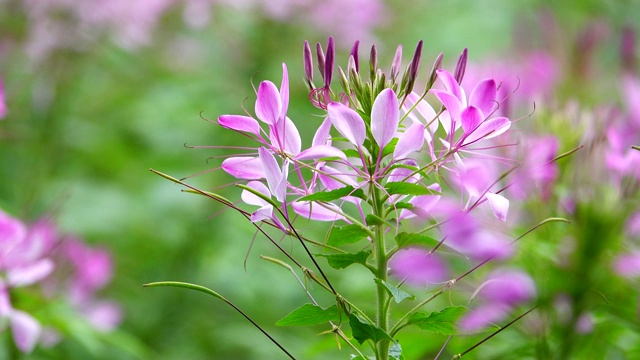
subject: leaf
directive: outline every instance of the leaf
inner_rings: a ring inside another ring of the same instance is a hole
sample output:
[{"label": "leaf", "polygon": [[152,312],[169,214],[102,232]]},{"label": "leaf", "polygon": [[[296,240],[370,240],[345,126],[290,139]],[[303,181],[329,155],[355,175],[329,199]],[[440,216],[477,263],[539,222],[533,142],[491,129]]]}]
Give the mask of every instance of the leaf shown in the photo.
[{"label": "leaf", "polygon": [[381,218],[373,214],[368,214],[365,218],[366,224],[372,226],[380,225],[384,225],[384,220]]},{"label": "leaf", "polygon": [[393,138],[383,149],[382,157],[384,158],[386,156],[393,153],[397,144],[398,140],[398,138]]},{"label": "leaf", "polygon": [[398,202],[393,205],[396,209],[411,209],[415,206],[413,204],[406,202]]},{"label": "leaf", "polygon": [[410,294],[380,279],[375,279],[375,282],[383,285],[393,297],[397,304],[398,303],[399,303],[406,299],[413,300],[415,299],[415,295]]},{"label": "leaf", "polygon": [[355,189],[351,186],[346,186],[330,191],[324,191],[311,194],[301,198],[297,201],[322,201],[326,202],[334,200],[340,199],[347,196],[353,196],[365,199],[364,191],[361,189]]},{"label": "leaf", "polygon": [[415,195],[417,196],[422,195],[430,195],[438,193],[426,187],[426,186],[419,184],[404,182],[390,182],[385,185],[385,189],[388,191],[389,195],[399,194],[404,195]]},{"label": "leaf", "polygon": [[358,344],[363,344],[367,340],[371,340],[375,343],[381,340],[385,339],[392,340],[391,336],[378,327],[374,325],[362,321],[353,313],[349,315],[349,323],[351,327],[352,331],[352,336],[360,343]]},{"label": "leaf", "polygon": [[353,149],[344,149],[343,151],[347,157],[352,158],[360,158],[360,155],[357,150]]},{"label": "leaf", "polygon": [[410,246],[415,245],[421,246],[429,248],[433,248],[440,242],[428,236],[418,234],[402,232],[397,235],[395,239],[397,244],[399,248],[402,248]]},{"label": "leaf", "polygon": [[416,313],[412,315],[406,325],[416,325],[421,329],[426,331],[433,332],[445,335],[456,335],[457,333],[455,323],[465,309],[463,306],[455,306],[451,307],[448,307],[438,312],[434,312],[427,315],[423,313]]},{"label": "leaf", "polygon": [[304,304],[303,306],[293,311],[283,318],[276,322],[276,326],[306,326],[322,324],[332,321],[336,322],[340,321],[340,315],[336,305],[334,305],[326,309],[320,307],[312,304]]},{"label": "leaf", "polygon": [[347,267],[355,263],[366,265],[366,261],[371,254],[371,251],[363,251],[356,253],[334,254],[324,255],[326,254],[317,254],[316,256],[326,257],[330,266],[336,269],[342,269]]},{"label": "leaf", "polygon": [[347,244],[355,243],[369,236],[367,230],[356,224],[346,225],[348,226],[338,227],[333,227],[330,233],[326,244],[334,247],[341,246]]}]

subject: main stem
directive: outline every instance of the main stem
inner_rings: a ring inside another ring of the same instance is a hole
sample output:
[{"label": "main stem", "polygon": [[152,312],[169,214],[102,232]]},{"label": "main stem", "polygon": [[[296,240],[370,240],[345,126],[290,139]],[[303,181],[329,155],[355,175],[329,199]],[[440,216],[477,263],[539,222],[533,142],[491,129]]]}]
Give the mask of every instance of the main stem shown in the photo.
[{"label": "main stem", "polygon": [[[387,281],[387,275],[388,261],[386,253],[385,234],[384,225],[376,225],[374,230],[375,240],[374,238],[376,260],[377,278],[382,281],[376,282],[377,288],[377,307],[376,318],[377,326],[385,332],[388,332],[388,293],[383,283]],[[384,218],[384,203],[380,200],[381,196],[380,190],[372,186],[372,192],[374,207],[374,214],[380,218]],[[376,359],[381,360],[388,360],[390,341],[387,339],[382,339],[377,344]]]}]

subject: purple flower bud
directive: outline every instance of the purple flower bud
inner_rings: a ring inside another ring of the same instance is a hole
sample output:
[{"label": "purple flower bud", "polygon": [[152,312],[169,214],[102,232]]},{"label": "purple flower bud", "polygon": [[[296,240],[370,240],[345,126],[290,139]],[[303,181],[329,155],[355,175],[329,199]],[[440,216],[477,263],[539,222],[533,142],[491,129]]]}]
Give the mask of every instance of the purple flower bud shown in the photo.
[{"label": "purple flower bud", "polygon": [[359,72],[359,58],[358,54],[359,40],[355,42],[354,45],[351,50],[351,54],[350,60],[352,56],[355,66],[356,73],[357,72]]},{"label": "purple flower bud", "polygon": [[325,59],[324,74],[324,84],[326,88],[329,88],[332,79],[334,68],[335,48],[334,41],[333,37],[329,37],[327,47],[327,51]]},{"label": "purple flower bud", "polygon": [[443,58],[443,53],[441,52],[436,59],[433,64],[430,72],[429,79],[427,86],[427,91],[432,87],[435,82],[437,78],[437,71],[441,69]]},{"label": "purple flower bud", "polygon": [[312,84],[313,78],[313,64],[311,51],[309,43],[305,39],[303,53],[305,78],[309,84],[310,85]]},{"label": "purple flower bud", "polygon": [[423,44],[423,40],[420,40],[417,46],[415,51],[411,62],[409,66],[409,75],[408,80],[405,91],[405,94],[410,94],[413,89],[418,73],[420,62]]},{"label": "purple flower bud", "polygon": [[370,73],[372,78],[376,77],[375,76],[376,71],[378,67],[378,56],[377,49],[375,45],[372,45],[371,51],[370,54]]},{"label": "purple flower bud", "polygon": [[461,84],[466,70],[468,55],[468,50],[466,47],[462,52],[458,60],[454,74],[454,78],[457,80],[458,84]]},{"label": "purple flower bud", "polygon": [[397,77],[401,65],[402,57],[402,45],[399,45],[396,50],[392,64],[391,71],[391,78],[394,83]]},{"label": "purple flower bud", "polygon": [[316,43],[316,52],[318,63],[318,68],[320,73],[324,78],[325,70],[325,55],[323,51],[322,46],[320,43]]}]

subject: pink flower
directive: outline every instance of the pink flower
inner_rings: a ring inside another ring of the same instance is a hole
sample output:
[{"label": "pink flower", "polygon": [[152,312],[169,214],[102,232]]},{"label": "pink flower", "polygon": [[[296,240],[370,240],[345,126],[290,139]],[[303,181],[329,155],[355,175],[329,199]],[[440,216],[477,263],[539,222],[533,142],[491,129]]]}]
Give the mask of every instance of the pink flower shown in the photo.
[{"label": "pink flower", "polygon": [[445,262],[436,255],[424,249],[418,248],[406,248],[398,251],[389,261],[389,266],[391,274],[413,286],[426,286],[429,284],[438,283],[446,280],[448,271]]},{"label": "pink flower", "polygon": [[1,77],[0,79],[0,119],[3,119],[7,114],[7,107],[6,103],[4,86]]}]

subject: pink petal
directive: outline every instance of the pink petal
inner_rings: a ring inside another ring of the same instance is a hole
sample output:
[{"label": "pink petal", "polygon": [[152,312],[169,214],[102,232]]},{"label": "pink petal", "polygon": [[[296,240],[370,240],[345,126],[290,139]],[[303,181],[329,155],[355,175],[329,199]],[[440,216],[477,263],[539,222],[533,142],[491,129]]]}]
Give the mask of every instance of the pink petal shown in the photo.
[{"label": "pink petal", "polygon": [[302,202],[294,202],[292,205],[293,210],[298,214],[305,218],[312,220],[323,221],[328,221],[345,220],[344,216],[340,215],[341,211],[339,207],[334,204],[328,203],[318,204],[320,203]]},{"label": "pink petal", "polygon": [[[241,197],[242,201],[249,205],[260,206],[260,207],[268,204],[268,202],[262,198],[247,190],[242,190]],[[266,186],[262,182],[258,181],[252,181],[246,184],[248,185],[246,186],[262,194],[267,198],[271,198],[271,194]]]},{"label": "pink petal", "polygon": [[258,119],[270,125],[274,125],[280,117],[282,110],[282,102],[277,87],[271,81],[262,81],[258,90],[257,99],[255,105],[255,112]]},{"label": "pink petal", "polygon": [[250,117],[246,116],[234,115],[223,115],[218,118],[218,123],[222,126],[236,131],[247,132],[260,136],[260,126],[258,122],[254,119]]},{"label": "pink petal", "polygon": [[273,206],[269,204],[267,204],[257,210],[253,213],[252,212],[251,217],[250,219],[252,223],[259,222],[265,220],[269,220],[273,218]]},{"label": "pink petal", "polygon": [[22,311],[14,310],[11,315],[11,325],[14,341],[17,347],[24,353],[30,353],[34,348],[41,332],[41,326],[39,322],[30,315]]},{"label": "pink petal", "polygon": [[466,96],[463,89],[460,86],[456,80],[448,71],[444,70],[437,70],[436,72],[438,77],[443,83],[448,92],[455,96],[461,103],[462,107],[466,107]]},{"label": "pink petal", "polygon": [[446,280],[448,273],[446,263],[434,254],[430,254],[429,250],[418,248],[408,248],[402,249],[395,253],[389,261],[390,273],[399,279],[404,280],[409,284],[415,286],[425,286],[429,284],[437,283]]},{"label": "pink petal", "polygon": [[633,277],[640,277],[640,252],[631,252],[631,253],[620,255],[615,259],[613,266],[616,273],[622,276],[630,278]]},{"label": "pink petal", "polygon": [[0,209],[0,254],[2,259],[6,261],[7,254],[18,245],[22,243],[27,235],[27,228],[21,221],[10,216]]},{"label": "pink petal", "polygon": [[247,179],[252,180],[265,178],[265,176],[260,159],[256,157],[231,157],[224,160],[221,166],[224,171],[233,176],[240,179]]},{"label": "pink petal", "polygon": [[508,212],[509,206],[509,200],[498,194],[487,192],[485,195],[493,213],[495,217],[502,221],[506,221],[506,217]]},{"label": "pink petal", "polygon": [[338,131],[350,142],[358,147],[360,147],[363,143],[366,135],[366,131],[364,121],[357,112],[340,103],[333,102],[328,105],[328,116],[331,122]]},{"label": "pink petal", "polygon": [[[438,126],[438,121],[433,121],[436,117],[436,113],[429,103],[423,99],[420,100],[421,96],[412,91],[407,98],[403,107],[406,112],[413,107],[415,103],[419,100],[418,104],[415,108],[422,118],[425,124],[430,123],[429,127],[430,131],[435,132]],[[420,122],[413,113],[408,116],[416,121]]]},{"label": "pink petal", "polygon": [[326,145],[330,137],[331,121],[327,116],[318,129],[315,134],[312,142],[312,146],[321,145]]},{"label": "pink petal", "polygon": [[296,155],[301,151],[301,138],[297,128],[291,119],[286,117],[276,121],[275,125],[270,127],[270,140],[273,145],[279,149],[288,152],[289,154]]},{"label": "pink petal", "polygon": [[463,332],[473,332],[505,319],[509,312],[509,307],[502,304],[484,304],[472,310],[461,318],[458,324],[460,328]]},{"label": "pink petal", "polygon": [[400,159],[404,158],[411,153],[419,150],[423,146],[425,129],[423,124],[418,123],[414,123],[400,136],[395,148],[393,155],[394,159]]},{"label": "pink petal", "polygon": [[330,190],[334,190],[349,185],[354,187],[358,186],[356,181],[354,179],[355,175],[348,174],[340,171],[329,166],[324,165],[319,168],[319,176],[320,180],[325,187]]},{"label": "pink petal", "polygon": [[534,282],[528,274],[518,270],[507,270],[501,269],[493,272],[487,276],[487,280],[476,291],[478,296],[489,301],[510,305],[517,305],[530,300],[536,296],[536,288]]},{"label": "pink petal", "polygon": [[376,98],[372,107],[371,118],[371,132],[377,144],[382,148],[388,144],[394,137],[398,128],[399,118],[399,104],[396,95],[392,89],[388,88],[381,92]]},{"label": "pink petal", "polygon": [[7,278],[8,284],[15,287],[26,286],[33,284],[47,277],[54,270],[54,263],[49,259],[43,259],[28,265],[15,268],[10,268],[7,272]]},{"label": "pink petal", "polygon": [[280,114],[280,118],[285,118],[288,110],[289,100],[289,81],[287,67],[285,63],[283,63],[282,66],[283,73],[280,90],[280,98],[282,106],[281,112]]},{"label": "pink petal", "polygon": [[258,149],[260,159],[265,175],[270,192],[273,194],[278,201],[283,201],[286,196],[286,173],[283,173],[274,156],[269,151],[262,147]]},{"label": "pink petal", "polygon": [[332,146],[326,145],[316,145],[299,153],[294,159],[299,160],[317,160],[323,158],[332,158],[336,157],[341,159],[346,160],[346,155],[340,150]]},{"label": "pink petal", "polygon": [[9,297],[8,289],[6,284],[5,283],[1,278],[0,280],[0,319],[7,317],[11,314],[12,308]]},{"label": "pink petal", "polygon": [[470,134],[483,122],[484,118],[482,112],[478,108],[473,106],[469,106],[462,111],[461,116],[461,124],[466,135]]},{"label": "pink petal", "polygon": [[494,79],[485,79],[476,85],[476,86],[471,93],[469,99],[469,105],[479,108],[482,113],[486,116],[490,115],[493,111],[496,106],[495,100],[497,93],[497,88],[496,83]]},{"label": "pink petal", "polygon": [[495,137],[503,133],[509,129],[511,125],[511,121],[507,118],[503,117],[498,117],[486,121],[481,124],[478,128],[465,139],[464,144],[469,144],[474,142],[480,139],[487,139]]}]

